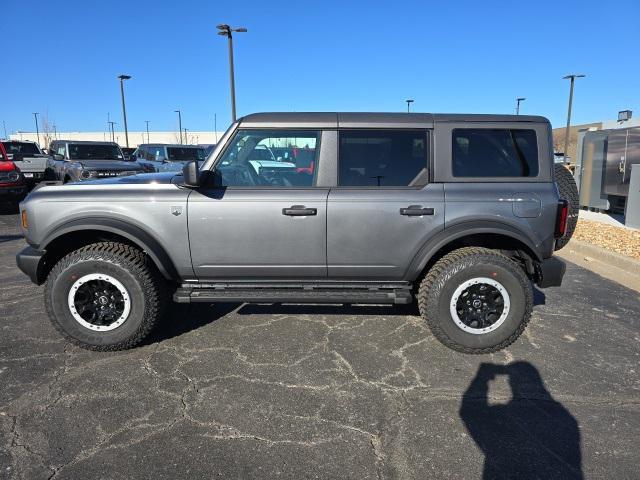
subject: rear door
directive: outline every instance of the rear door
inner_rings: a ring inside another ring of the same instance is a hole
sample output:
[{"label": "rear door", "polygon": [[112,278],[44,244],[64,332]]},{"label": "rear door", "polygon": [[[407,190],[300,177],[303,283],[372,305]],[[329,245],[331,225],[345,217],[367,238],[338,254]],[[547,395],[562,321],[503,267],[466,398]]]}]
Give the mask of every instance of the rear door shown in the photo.
[{"label": "rear door", "polygon": [[338,172],[337,187],[332,189],[329,195],[327,209],[327,265],[329,279],[402,280],[406,275],[409,265],[420,248],[428,239],[442,229],[444,224],[444,197],[442,184],[429,184],[429,167],[430,135],[428,130],[392,129],[356,129],[339,131]]}]

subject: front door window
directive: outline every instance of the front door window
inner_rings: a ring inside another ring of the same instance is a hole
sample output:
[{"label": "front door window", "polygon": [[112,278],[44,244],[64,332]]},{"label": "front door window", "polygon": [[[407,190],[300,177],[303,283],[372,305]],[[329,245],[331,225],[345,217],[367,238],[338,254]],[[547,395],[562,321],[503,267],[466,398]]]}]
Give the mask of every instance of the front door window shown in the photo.
[{"label": "front door window", "polygon": [[273,187],[296,188],[313,186],[317,167],[320,132],[305,130],[276,130],[249,129],[239,130],[218,162],[216,168],[221,174],[223,187]]}]

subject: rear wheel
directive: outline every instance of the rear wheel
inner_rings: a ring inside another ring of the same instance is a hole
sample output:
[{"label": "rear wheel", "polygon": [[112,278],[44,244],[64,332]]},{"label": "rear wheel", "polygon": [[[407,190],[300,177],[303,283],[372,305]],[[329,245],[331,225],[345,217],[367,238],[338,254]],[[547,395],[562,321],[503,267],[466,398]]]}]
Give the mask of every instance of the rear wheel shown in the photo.
[{"label": "rear wheel", "polygon": [[478,354],[498,351],[513,343],[523,331],[530,318],[533,304],[533,297],[531,283],[518,264],[504,255],[489,249],[474,247],[466,247],[451,252],[438,261],[431,269],[421,283],[418,295],[418,303],[421,315],[436,338],[447,347],[465,353]]},{"label": "rear wheel", "polygon": [[562,165],[556,164],[554,167],[555,180],[559,191],[560,197],[567,200],[569,209],[565,234],[560,238],[556,240],[556,244],[555,249],[558,250],[567,245],[572,236],[577,224],[579,212],[579,195],[575,181],[570,171]]},{"label": "rear wheel", "polygon": [[157,323],[165,308],[164,282],[146,255],[131,246],[118,243],[104,242],[86,246],[67,255],[54,266],[46,282],[45,303],[49,316],[55,328],[70,341],[84,348],[95,350],[120,350],[134,347],[145,339]]}]

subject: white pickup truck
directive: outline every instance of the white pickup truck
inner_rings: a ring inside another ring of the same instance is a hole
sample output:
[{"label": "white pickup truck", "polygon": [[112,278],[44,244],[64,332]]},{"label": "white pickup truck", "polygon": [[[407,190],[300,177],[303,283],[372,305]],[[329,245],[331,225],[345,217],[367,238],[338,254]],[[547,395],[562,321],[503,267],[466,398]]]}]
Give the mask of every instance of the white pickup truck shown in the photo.
[{"label": "white pickup truck", "polygon": [[43,153],[37,143],[29,141],[15,140],[3,140],[2,143],[6,152],[8,159],[14,163],[23,174],[27,183],[33,184],[43,180],[47,162],[48,155]]}]

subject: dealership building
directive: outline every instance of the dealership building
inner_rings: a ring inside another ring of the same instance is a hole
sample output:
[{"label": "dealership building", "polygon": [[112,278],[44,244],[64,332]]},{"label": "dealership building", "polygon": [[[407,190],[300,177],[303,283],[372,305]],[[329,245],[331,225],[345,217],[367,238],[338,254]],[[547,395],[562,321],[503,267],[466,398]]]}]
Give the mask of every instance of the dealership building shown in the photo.
[{"label": "dealership building", "polygon": [[[114,137],[116,142],[122,147],[126,146],[125,134],[124,131],[115,131],[113,137],[110,132],[38,132],[40,133],[19,131],[10,135],[9,138],[13,140],[26,140],[38,142],[45,149],[52,140],[98,141],[111,141]],[[175,144],[181,143],[180,136],[177,131],[152,131],[147,133],[146,131],[128,131],[129,147],[135,147],[142,143],[152,143]],[[190,144],[215,144],[222,136],[224,132],[202,131],[187,131],[185,140],[185,134],[183,133],[183,143]]]}]

